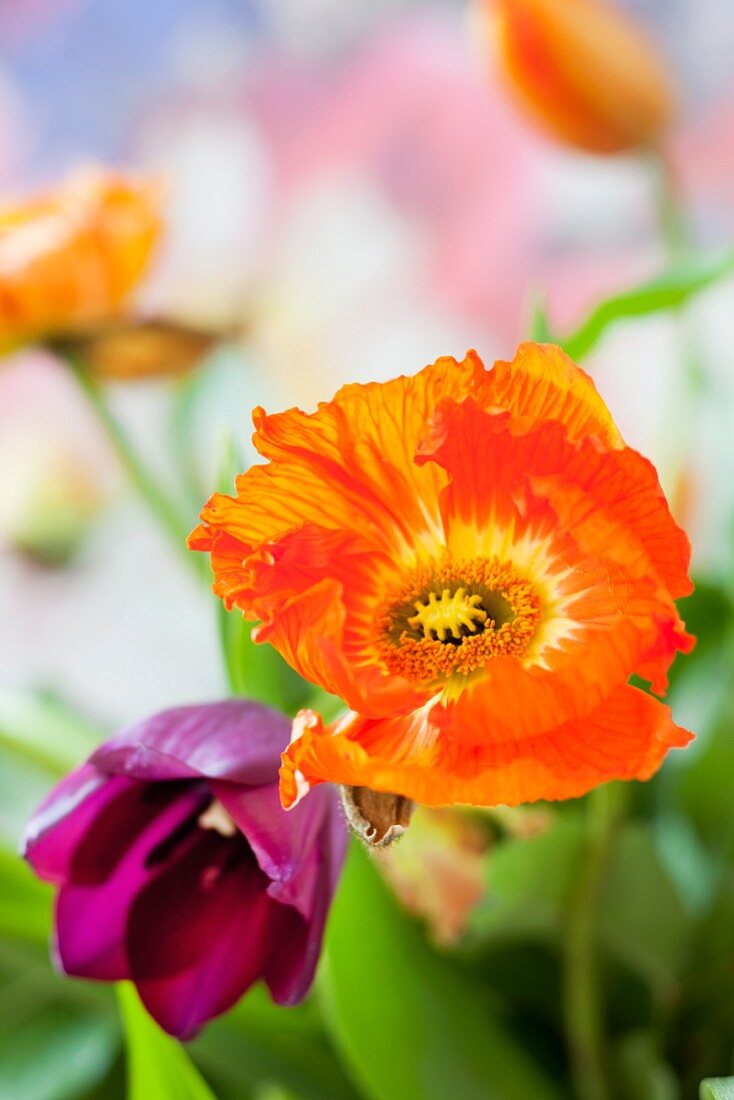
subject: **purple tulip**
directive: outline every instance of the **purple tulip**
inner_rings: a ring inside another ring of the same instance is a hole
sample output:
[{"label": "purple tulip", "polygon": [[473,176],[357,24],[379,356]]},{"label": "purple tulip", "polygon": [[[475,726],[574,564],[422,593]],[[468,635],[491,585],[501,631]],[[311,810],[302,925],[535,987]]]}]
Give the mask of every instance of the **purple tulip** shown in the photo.
[{"label": "purple tulip", "polygon": [[317,966],[327,913],[344,858],[347,834],[330,787],[324,785],[287,815],[279,804],[277,777],[280,751],[288,741],[290,723],[284,716],[251,701],[231,701],[167,710],[113,737],[55,788],[27,825],[23,852],[39,876],[58,885],[54,943],[60,968],[68,974],[103,980],[132,979],[148,1011],[166,1031],[180,1038],[189,1038],[210,1018],[228,1009],[259,977],[265,980],[276,1003],[293,1004],[306,996]]}]

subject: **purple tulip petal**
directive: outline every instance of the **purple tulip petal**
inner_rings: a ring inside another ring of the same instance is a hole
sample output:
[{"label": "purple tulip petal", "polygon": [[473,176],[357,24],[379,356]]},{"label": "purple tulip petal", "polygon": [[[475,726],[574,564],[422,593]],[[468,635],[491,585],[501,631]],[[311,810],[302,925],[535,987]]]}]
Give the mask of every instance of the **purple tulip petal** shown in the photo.
[{"label": "purple tulip petal", "polygon": [[128,781],[121,779],[110,782],[109,777],[87,762],[63,779],[47,797],[28,823],[21,844],[21,851],[40,878],[56,883],[62,883],[68,878],[72,857],[77,847],[107,805],[117,798],[121,790],[129,786]]},{"label": "purple tulip petal", "polygon": [[325,818],[316,845],[319,855],[316,879],[313,889],[313,909],[309,920],[300,934],[294,935],[290,944],[270,957],[264,976],[273,998],[279,1004],[292,1005],[301,1001],[311,987],[319,961],[328,913],[345,858],[348,836],[341,814],[333,801],[330,812]]},{"label": "purple tulip petal", "polygon": [[[71,880],[60,889],[56,906],[56,951],[61,968],[68,974],[104,980],[114,980],[130,977],[125,945],[125,931],[130,910],[136,896],[149,882],[164,872],[167,862],[176,859],[175,845],[196,827],[196,820],[211,796],[202,783],[154,787],[120,778],[108,782],[108,787],[116,790],[116,797],[108,803],[97,828],[93,825],[71,859]],[[120,835],[115,841],[112,826],[120,826]]]},{"label": "purple tulip petal", "polygon": [[208,1019],[228,1009],[261,975],[269,957],[279,951],[302,923],[296,912],[273,901],[267,894],[268,880],[241,837],[225,838],[211,830],[202,831],[186,852],[140,893],[131,907],[126,940],[131,973],[146,1008],[166,1031],[182,1039],[191,1037]]},{"label": "purple tulip petal", "polygon": [[[277,784],[245,789],[238,785],[214,781],[210,785],[214,796],[220,800],[249,842],[261,868],[271,882],[267,890],[274,899],[296,908],[307,921],[314,910],[318,867],[322,857],[317,841],[322,829],[326,805],[323,799],[305,800],[292,811],[285,812],[280,803]],[[328,788],[317,788],[314,794],[319,795]]]},{"label": "purple tulip petal", "polygon": [[286,717],[263,705],[250,701],[232,699],[216,703],[175,708],[162,712],[131,727],[110,739],[90,758],[92,763],[109,774],[121,774],[148,781],[178,779],[200,776],[221,779],[250,786],[273,782],[277,776],[281,752],[289,741],[290,723]]}]

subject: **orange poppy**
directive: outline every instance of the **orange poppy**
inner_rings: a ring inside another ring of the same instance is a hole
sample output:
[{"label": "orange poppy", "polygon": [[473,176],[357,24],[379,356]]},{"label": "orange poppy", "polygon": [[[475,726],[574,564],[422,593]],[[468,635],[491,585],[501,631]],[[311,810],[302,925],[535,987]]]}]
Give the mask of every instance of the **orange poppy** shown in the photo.
[{"label": "orange poppy", "polygon": [[55,191],[0,211],[0,352],[31,340],[53,338],[106,322],[114,317],[145,269],[160,231],[158,186],[150,181],[135,181],[119,175],[89,169],[73,175]]},{"label": "orange poppy", "polygon": [[499,70],[526,110],[557,139],[591,153],[612,153],[632,150],[654,143],[670,120],[674,103],[672,83],[664,63],[639,26],[611,4],[595,0],[479,0],[479,26]]},{"label": "orange poppy", "polygon": [[281,770],[281,797],[286,808],[322,780],[392,792],[426,804],[510,804],[575,796],[610,778],[649,778],[671,747],[686,745],[691,736],[673,723],[668,706],[626,682],[636,672],[662,694],[673,656],[692,647],[673,600],[690,592],[688,539],[672,519],[652,465],[626,445],[590,378],[557,347],[525,343],[514,359],[487,370],[473,351],[461,362],[445,357],[415,375],[380,384],[348,385],[310,416],[296,409],[278,415],[254,414],[256,447],[267,461],[237,478],[235,498],[216,493],[207,504],[189,546],[211,552],[215,594],[257,621],[257,640],[270,642],[301,675],[344,700],[350,711],[328,728],[313,711],[300,712]]}]

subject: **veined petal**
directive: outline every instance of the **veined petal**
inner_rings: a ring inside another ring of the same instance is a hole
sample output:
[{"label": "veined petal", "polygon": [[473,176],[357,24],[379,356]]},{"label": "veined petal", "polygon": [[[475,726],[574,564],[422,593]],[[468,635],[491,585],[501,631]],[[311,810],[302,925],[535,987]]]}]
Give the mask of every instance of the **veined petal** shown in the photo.
[{"label": "veined petal", "polygon": [[[306,414],[297,409],[269,416],[260,409],[255,410],[255,445],[270,464],[251,468],[236,480],[237,498],[214,494],[201,513],[202,525],[190,536],[190,548],[211,551],[216,591],[248,613],[247,600],[236,592],[234,556],[238,551],[242,562],[256,546],[272,543],[291,530],[306,525],[358,533],[377,549],[402,554],[422,538],[431,538],[438,526],[437,497],[445,479],[439,468],[419,469],[412,460],[419,437],[438,399],[448,395],[460,396],[472,391],[486,373],[479,357],[471,351],[462,363],[447,357],[411,377],[401,377],[385,384],[349,385],[340,390],[331,402],[322,403],[314,414]],[[216,538],[224,532],[239,545],[216,546]],[[216,555],[226,551],[226,561]]]},{"label": "veined petal", "polygon": [[306,525],[283,536],[275,545],[251,556],[245,598],[261,624],[256,629],[256,640],[270,642],[305,679],[312,681],[364,713],[375,715],[408,711],[424,700],[425,693],[400,677],[386,677],[376,658],[374,619],[380,592],[397,570],[389,558],[349,532],[337,532]]},{"label": "veined petal", "polygon": [[494,407],[506,410],[514,417],[529,421],[554,420],[562,423],[569,439],[575,440],[595,436],[607,449],[623,446],[623,441],[610,413],[589,375],[579,367],[556,345],[525,342],[520,345],[512,362],[498,360],[485,377],[478,402],[485,410]]},{"label": "veined petal", "polygon": [[[610,490],[610,483],[620,485],[606,465],[627,451],[608,452],[599,463],[594,440],[569,441],[560,422],[542,421],[520,432],[508,413],[486,413],[471,400],[458,403],[447,401],[440,406],[418,456],[418,462],[434,461],[442,464],[450,479],[440,498],[447,545],[455,558],[492,557],[510,561],[536,587],[543,610],[541,623],[525,661],[505,667],[495,660],[487,666],[486,675],[496,694],[498,722],[537,722],[533,699],[554,690],[560,705],[545,722],[577,716],[580,706],[591,707],[634,672],[643,670],[659,686],[677,649],[688,649],[690,641],[681,627],[673,601],[649,555],[648,546],[657,552],[657,527],[647,524],[639,509],[620,500]],[[638,492],[651,508],[664,509],[660,526],[678,532],[665,506],[649,485]],[[617,505],[624,514],[640,515],[640,529],[618,518]]]},{"label": "veined petal", "polygon": [[[329,730],[313,720],[284,753],[281,771],[281,797],[286,807],[295,803],[311,786],[327,781],[393,792],[427,805],[442,805],[456,802],[481,805],[516,804],[544,799],[553,800],[579,796],[598,784],[613,779],[648,779],[658,768],[670,747],[684,747],[692,736],[673,723],[668,707],[637,689],[623,685],[581,719],[564,722],[539,734],[494,740],[491,714],[485,707],[491,693],[478,691],[463,705],[445,708],[437,704],[407,717],[370,721],[353,714]],[[473,727],[474,744],[466,745],[465,725]],[[465,727],[457,738],[458,725]]]}]

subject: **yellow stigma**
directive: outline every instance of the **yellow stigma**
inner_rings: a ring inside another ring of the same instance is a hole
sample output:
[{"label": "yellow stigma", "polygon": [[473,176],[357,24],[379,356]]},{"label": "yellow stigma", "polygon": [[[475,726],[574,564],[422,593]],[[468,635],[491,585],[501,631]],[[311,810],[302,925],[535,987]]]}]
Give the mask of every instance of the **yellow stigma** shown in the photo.
[{"label": "yellow stigma", "polygon": [[459,641],[467,634],[476,634],[489,617],[480,605],[483,599],[477,594],[467,596],[466,588],[460,587],[453,594],[449,588],[444,588],[439,599],[434,591],[428,594],[428,602],[418,601],[413,603],[417,613],[407,620],[410,626],[422,631],[424,637],[444,642],[452,638]]}]

